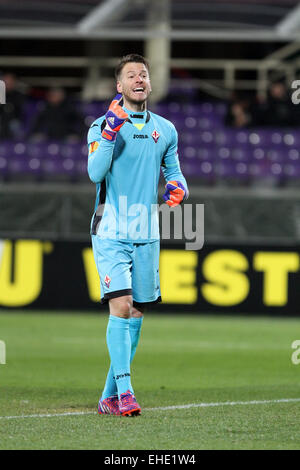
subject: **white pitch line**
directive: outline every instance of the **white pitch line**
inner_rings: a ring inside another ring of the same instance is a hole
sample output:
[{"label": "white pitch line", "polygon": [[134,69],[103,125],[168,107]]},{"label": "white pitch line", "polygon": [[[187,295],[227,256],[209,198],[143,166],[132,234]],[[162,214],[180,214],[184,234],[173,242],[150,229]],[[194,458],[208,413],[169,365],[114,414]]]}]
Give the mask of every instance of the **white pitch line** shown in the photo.
[{"label": "white pitch line", "polygon": [[242,401],[230,402],[220,402],[212,403],[214,402],[194,404],[178,405],[163,407],[151,408],[146,409],[153,411],[164,410],[187,409],[191,408],[212,407],[226,406],[249,405],[253,405],[283,403],[296,402],[300,402],[300,398],[296,398],[292,399],[285,399],[263,400]]},{"label": "white pitch line", "polygon": [[[148,408],[143,409],[143,411],[158,411],[182,409],[212,407],[228,406],[251,405],[270,404],[285,403],[300,402],[300,398],[283,398],[285,399],[261,400],[244,401],[226,402],[213,402],[193,404],[180,405],[176,405],[164,407]],[[98,413],[95,411],[83,411],[81,412],[71,412],[40,414],[23,415],[9,416],[0,416],[0,419],[5,420],[15,419],[36,418],[58,417],[67,416],[92,415]]]},{"label": "white pitch line", "polygon": [[97,414],[97,412],[95,411],[83,411],[81,412],[66,412],[58,413],[38,414],[25,415],[7,416],[0,416],[0,419],[16,419],[35,418],[43,418],[54,417],[71,416],[82,415]]}]

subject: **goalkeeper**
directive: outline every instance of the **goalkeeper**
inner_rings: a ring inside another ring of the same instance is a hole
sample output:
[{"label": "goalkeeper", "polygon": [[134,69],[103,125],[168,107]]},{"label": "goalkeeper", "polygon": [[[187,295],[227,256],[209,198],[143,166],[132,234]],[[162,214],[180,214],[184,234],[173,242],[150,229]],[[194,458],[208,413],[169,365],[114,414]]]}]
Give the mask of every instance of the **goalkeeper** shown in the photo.
[{"label": "goalkeeper", "polygon": [[145,307],[161,301],[159,279],[159,233],[158,220],[153,217],[153,208],[157,204],[159,175],[161,167],[166,183],[165,202],[172,207],[181,203],[188,195],[187,185],[180,168],[177,151],[177,133],[174,126],[170,121],[147,110],[146,103],[151,91],[148,62],[141,55],[131,54],[122,58],[116,69],[116,81],[118,94],[112,102],[106,114],[93,122],[88,133],[88,144],[89,148],[88,169],[89,178],[96,184],[96,203],[91,223],[92,245],[101,285],[101,303],[109,303],[109,317],[106,336],[107,344],[111,362],[103,392],[98,405],[98,414],[113,414],[125,416],[132,416],[141,414],[141,409],[135,398],[130,375],[130,365],[136,351],[140,335]]}]

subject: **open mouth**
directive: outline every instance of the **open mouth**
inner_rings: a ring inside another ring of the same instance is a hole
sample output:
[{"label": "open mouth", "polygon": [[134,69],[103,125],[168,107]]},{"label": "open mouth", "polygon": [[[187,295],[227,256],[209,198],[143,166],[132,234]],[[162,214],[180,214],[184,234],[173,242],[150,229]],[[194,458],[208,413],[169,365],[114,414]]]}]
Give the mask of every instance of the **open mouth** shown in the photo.
[{"label": "open mouth", "polygon": [[132,91],[135,93],[139,94],[140,93],[144,93],[145,90],[141,87],[137,87],[139,88],[136,88]]}]

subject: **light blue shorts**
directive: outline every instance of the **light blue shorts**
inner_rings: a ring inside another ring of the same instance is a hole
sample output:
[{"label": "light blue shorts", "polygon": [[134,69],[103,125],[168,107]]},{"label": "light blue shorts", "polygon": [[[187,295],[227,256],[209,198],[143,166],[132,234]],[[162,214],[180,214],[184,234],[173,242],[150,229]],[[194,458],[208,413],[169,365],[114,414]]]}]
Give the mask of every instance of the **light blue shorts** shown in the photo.
[{"label": "light blue shorts", "polygon": [[159,275],[159,262],[160,244],[159,240],[147,243],[136,243],[117,240],[101,239],[96,235],[92,235],[92,243],[94,256],[100,279],[101,291],[101,303],[107,303],[109,299],[120,297],[126,295],[132,295],[134,305],[139,306],[146,304],[156,303],[161,301],[161,297]]}]

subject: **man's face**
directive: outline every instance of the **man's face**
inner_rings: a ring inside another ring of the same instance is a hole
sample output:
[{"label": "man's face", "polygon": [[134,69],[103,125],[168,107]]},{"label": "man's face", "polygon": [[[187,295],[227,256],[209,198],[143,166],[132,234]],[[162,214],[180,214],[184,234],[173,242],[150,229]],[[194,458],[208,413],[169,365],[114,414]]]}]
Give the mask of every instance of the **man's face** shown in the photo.
[{"label": "man's face", "polygon": [[124,99],[129,102],[136,104],[140,104],[144,103],[147,99],[151,91],[151,85],[148,71],[145,65],[141,63],[130,62],[125,65],[122,70],[118,81],[117,82],[117,91],[123,94]]},{"label": "man's face", "polygon": [[280,99],[284,97],[285,97],[286,91],[284,85],[280,83],[276,83],[271,86],[271,95],[275,98]]}]

